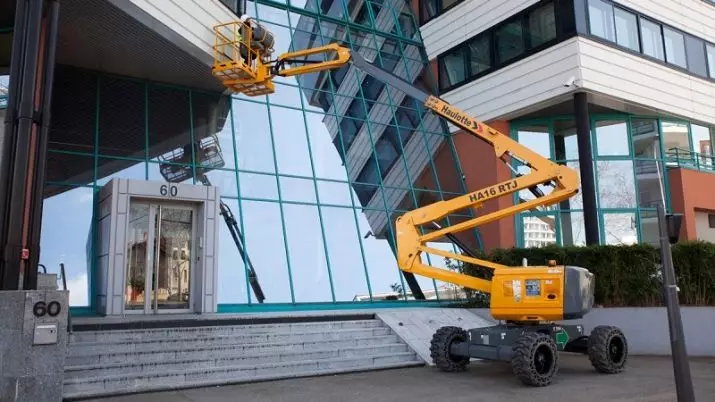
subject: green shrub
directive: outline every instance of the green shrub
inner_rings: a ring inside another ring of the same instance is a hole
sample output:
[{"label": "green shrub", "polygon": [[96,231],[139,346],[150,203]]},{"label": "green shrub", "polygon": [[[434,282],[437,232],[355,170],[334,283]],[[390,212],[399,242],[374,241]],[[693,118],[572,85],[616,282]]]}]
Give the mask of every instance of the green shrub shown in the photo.
[{"label": "green shrub", "polygon": [[[480,258],[493,262],[510,266],[521,266],[525,257],[529,265],[545,265],[550,260],[555,260],[560,265],[572,265],[586,268],[595,275],[595,304],[606,307],[643,306],[663,306],[659,250],[651,245],[640,244],[627,246],[606,245],[582,247],[573,246],[561,247],[555,245],[539,248],[527,248],[497,249],[488,254],[480,253]],[[687,242],[674,245],[672,251],[677,283],[680,289],[679,298],[681,305],[697,306],[715,305],[715,244],[703,242]],[[468,275],[479,276],[479,268],[465,263],[460,270]],[[479,295],[479,304],[483,304],[483,296]],[[468,305],[475,305],[475,300],[469,300]]]}]

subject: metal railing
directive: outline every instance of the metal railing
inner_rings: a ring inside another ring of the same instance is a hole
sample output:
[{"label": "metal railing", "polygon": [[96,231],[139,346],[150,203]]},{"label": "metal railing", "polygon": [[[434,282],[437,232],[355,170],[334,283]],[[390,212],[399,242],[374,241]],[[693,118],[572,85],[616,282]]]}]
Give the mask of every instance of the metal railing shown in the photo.
[{"label": "metal railing", "polygon": [[715,172],[715,155],[695,152],[685,149],[676,147],[666,150],[665,155],[665,162],[667,167],[674,167],[698,170],[699,171],[708,171]]}]

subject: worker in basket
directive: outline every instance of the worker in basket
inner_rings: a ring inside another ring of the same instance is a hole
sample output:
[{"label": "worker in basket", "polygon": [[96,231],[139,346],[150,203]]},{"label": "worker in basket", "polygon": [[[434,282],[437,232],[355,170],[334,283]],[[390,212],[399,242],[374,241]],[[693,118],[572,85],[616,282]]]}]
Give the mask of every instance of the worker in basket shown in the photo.
[{"label": "worker in basket", "polygon": [[[252,69],[256,69],[256,58],[258,54],[263,54],[267,55],[273,52],[274,38],[272,33],[266,29],[254,19],[244,14],[240,19],[242,24],[238,34],[239,48],[240,55],[247,65]],[[248,43],[248,38],[250,38],[250,43]]]}]

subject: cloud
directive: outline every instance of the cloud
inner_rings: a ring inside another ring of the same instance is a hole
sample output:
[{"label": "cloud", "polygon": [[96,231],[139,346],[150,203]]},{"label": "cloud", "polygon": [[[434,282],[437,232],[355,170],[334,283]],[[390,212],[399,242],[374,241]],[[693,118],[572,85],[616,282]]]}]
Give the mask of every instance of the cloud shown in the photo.
[{"label": "cloud", "polygon": [[86,273],[73,278],[69,278],[67,285],[69,292],[70,306],[88,306],[88,287],[87,285],[88,277]]}]

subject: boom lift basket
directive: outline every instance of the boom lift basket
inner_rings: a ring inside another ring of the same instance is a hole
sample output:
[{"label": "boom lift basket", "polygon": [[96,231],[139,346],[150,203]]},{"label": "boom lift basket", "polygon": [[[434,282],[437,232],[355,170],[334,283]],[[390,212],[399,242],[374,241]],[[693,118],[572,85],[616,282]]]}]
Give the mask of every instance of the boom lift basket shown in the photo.
[{"label": "boom lift basket", "polygon": [[239,93],[244,93],[248,96],[254,96],[273,93],[275,89],[269,73],[270,54],[273,50],[272,46],[273,35],[251,19],[247,19],[244,21],[240,20],[214,26],[215,42],[213,47],[214,59],[212,74],[223,82],[225,86]]},{"label": "boom lift basket", "polygon": [[[192,159],[190,143],[181,148],[177,148],[157,158],[161,163],[160,168],[161,174],[167,182],[180,183],[192,178],[193,174],[191,163]],[[196,175],[199,177],[211,170],[223,167],[225,162],[222,156],[220,145],[215,134],[202,139],[194,150],[196,163]]]}]

